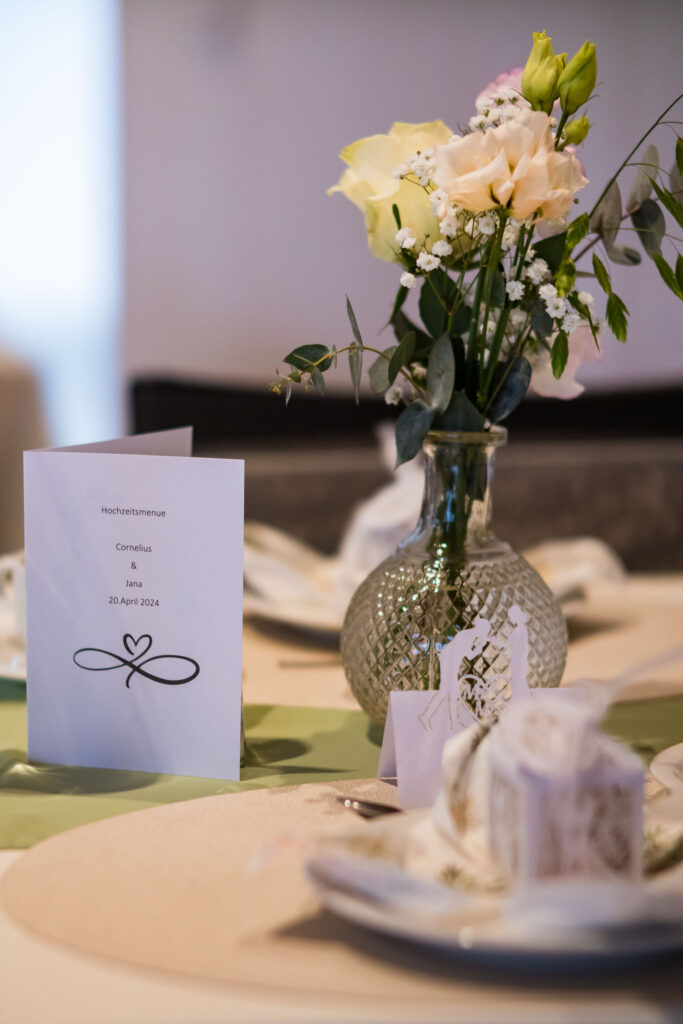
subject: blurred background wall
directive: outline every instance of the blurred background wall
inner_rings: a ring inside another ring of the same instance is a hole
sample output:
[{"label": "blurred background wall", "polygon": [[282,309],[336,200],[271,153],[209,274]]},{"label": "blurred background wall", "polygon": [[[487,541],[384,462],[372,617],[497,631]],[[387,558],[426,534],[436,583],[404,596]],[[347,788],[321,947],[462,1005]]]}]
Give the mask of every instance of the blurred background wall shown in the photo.
[{"label": "blurred background wall", "polygon": [[[683,7],[675,0],[544,0],[226,0],[0,0],[0,346],[29,363],[39,376],[52,441],[71,443],[109,435],[125,428],[124,406],[130,382],[143,377],[172,377],[261,389],[288,348],[309,340],[341,345],[348,339],[343,295],[351,296],[366,337],[373,340],[387,316],[398,270],[369,256],[360,213],[341,196],[325,196],[343,170],[337,154],[349,141],[388,129],[394,120],[443,120],[455,129],[468,121],[476,94],[497,73],[525,60],[534,30],[546,28],[560,48],[574,51],[588,35],[598,46],[600,95],[588,111],[594,126],[582,153],[591,184],[581,196],[589,204],[634,140],[680,90]],[[607,337],[603,362],[585,368],[584,378],[593,390],[682,383],[680,304],[662,287],[650,262],[637,270],[614,268],[615,285],[631,309],[630,342],[623,348]],[[329,378],[333,389],[348,390],[346,371]],[[668,162],[674,132],[664,129],[662,143]]]},{"label": "blurred background wall", "polygon": [[[285,351],[311,340],[341,346],[349,340],[343,298],[350,295],[367,341],[373,341],[389,313],[399,270],[370,256],[360,212],[342,197],[325,195],[344,170],[338,152],[354,139],[388,130],[392,122],[442,119],[455,130],[468,122],[477,93],[500,72],[526,60],[533,30],[547,29],[559,49],[574,52],[587,36],[598,44],[599,96],[588,112],[594,126],[581,153],[591,183],[580,195],[587,209],[637,138],[682,89],[683,5],[677,0],[380,0],[0,0],[0,438],[0,486],[5,497],[0,548],[21,544],[21,450],[44,443],[69,444],[194,421],[203,449],[244,455],[257,446],[281,447],[276,455],[247,459],[247,513],[305,535],[312,501],[326,508],[327,533],[307,538],[331,550],[355,500],[371,492],[383,478],[373,445],[372,424],[388,412],[380,399],[351,408],[346,368],[327,378],[340,395],[285,404],[264,391]],[[536,507],[535,529],[549,535],[591,532],[609,539],[632,567],[683,565],[683,524],[679,524],[683,460],[681,303],[663,287],[651,262],[636,269],[612,267],[614,285],[632,312],[627,346],[605,337],[603,360],[583,369],[588,394],[572,403],[525,402],[514,414],[513,437],[543,444],[540,454],[516,444],[518,466],[501,489],[502,535],[529,544],[528,508]],[[658,133],[664,164],[670,166],[675,132],[671,125]],[[317,441],[325,451],[303,461],[291,437],[309,448]]]},{"label": "blurred background wall", "polygon": [[[122,422],[120,337],[122,204],[121,199],[121,53],[119,31],[120,8],[117,0],[0,0],[0,347],[27,362],[39,379],[51,438],[58,443],[70,443],[117,432]],[[27,448],[32,443],[25,432],[20,440]]]},{"label": "blurred background wall", "polygon": [[[589,206],[635,141],[681,89],[682,6],[675,0],[574,0],[570,3],[549,0],[278,0],[122,0],[125,221],[125,305],[123,352],[125,376],[172,375],[263,385],[288,349],[311,340],[339,346],[349,341],[343,299],[348,292],[368,340],[386,321],[397,280],[398,268],[378,262],[367,251],[361,213],[341,196],[325,196],[344,168],[337,156],[343,146],[362,136],[387,131],[394,120],[419,121],[441,118],[454,130],[471,116],[475,95],[499,72],[526,61],[533,30],[547,29],[558,50],[575,51],[587,36],[597,43],[600,97],[587,110],[593,127],[581,154],[591,183],[580,196],[583,210]],[[608,337],[602,362],[585,368],[583,379],[593,388],[610,389],[683,380],[679,301],[663,287],[651,262],[638,269],[614,267],[614,285],[631,310],[629,343],[624,347]],[[673,132],[659,132],[667,168],[672,161]],[[347,389],[347,371],[341,368],[329,385]]]}]

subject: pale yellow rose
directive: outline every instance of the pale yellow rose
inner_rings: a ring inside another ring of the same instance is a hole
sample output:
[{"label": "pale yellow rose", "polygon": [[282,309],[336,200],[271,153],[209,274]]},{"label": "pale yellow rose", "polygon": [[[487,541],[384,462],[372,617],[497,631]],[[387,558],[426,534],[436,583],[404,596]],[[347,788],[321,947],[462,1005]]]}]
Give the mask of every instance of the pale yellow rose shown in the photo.
[{"label": "pale yellow rose", "polygon": [[328,195],[340,191],[364,212],[369,245],[373,254],[384,260],[396,261],[398,248],[395,238],[397,228],[391,205],[396,204],[399,209],[402,225],[411,228],[419,244],[426,243],[429,250],[441,236],[438,222],[432,212],[426,191],[416,183],[394,177],[394,171],[416,152],[421,152],[447,142],[452,133],[446,125],[438,121],[419,124],[395,123],[387,135],[376,135],[362,139],[345,148],[339,156],[349,165],[338,184],[329,190]]},{"label": "pale yellow rose", "polygon": [[477,131],[439,147],[436,152],[435,183],[445,191],[449,200],[470,211],[480,212],[501,206],[508,208],[514,217],[524,220],[538,210],[543,219],[552,219],[564,216],[571,207],[574,194],[588,183],[582,172],[581,164],[573,154],[555,151],[548,115],[540,111],[522,110],[515,118],[498,127],[483,132]]}]

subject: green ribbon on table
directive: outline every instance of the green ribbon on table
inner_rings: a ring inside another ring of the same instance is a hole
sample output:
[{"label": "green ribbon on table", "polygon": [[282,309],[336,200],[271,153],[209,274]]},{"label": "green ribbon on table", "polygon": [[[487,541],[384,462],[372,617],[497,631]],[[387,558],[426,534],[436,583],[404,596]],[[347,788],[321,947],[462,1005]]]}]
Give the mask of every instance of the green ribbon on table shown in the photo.
[{"label": "green ribbon on table", "polygon": [[309,707],[246,705],[244,711],[247,751],[240,782],[150,773],[27,763],[25,685],[0,680],[0,848],[25,848],[59,832],[111,816],[193,798],[278,786],[376,776],[382,731],[370,725],[363,712]]},{"label": "green ribbon on table", "polygon": [[[248,705],[243,708],[248,751],[239,782],[168,775],[51,765],[27,764],[25,686],[0,679],[0,848],[25,848],[59,832],[111,816],[151,807],[205,796],[286,785],[371,777],[376,776],[382,732],[370,724],[364,712],[322,708],[269,705]],[[629,744],[648,761],[661,750],[683,739],[683,695],[618,704],[611,709],[605,724],[607,731]]]}]

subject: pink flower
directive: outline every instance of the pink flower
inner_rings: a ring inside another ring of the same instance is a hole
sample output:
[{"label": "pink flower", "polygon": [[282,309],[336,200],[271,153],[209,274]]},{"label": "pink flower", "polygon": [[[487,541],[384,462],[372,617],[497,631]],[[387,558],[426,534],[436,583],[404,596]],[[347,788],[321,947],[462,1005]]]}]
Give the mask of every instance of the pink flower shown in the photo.
[{"label": "pink flower", "polygon": [[550,355],[544,348],[535,356],[529,357],[532,364],[531,389],[540,396],[564,399],[572,399],[581,394],[585,389],[574,377],[583,362],[595,362],[601,360],[601,354],[596,345],[589,327],[581,326],[568,337],[569,353],[567,365],[560,379],[556,379],[552,373]]},{"label": "pink flower", "polygon": [[489,106],[492,97],[506,90],[510,90],[512,93],[520,95],[519,102],[527,106],[527,102],[521,98],[521,79],[524,68],[520,67],[516,67],[506,72],[501,73],[484,88],[477,97],[475,101],[475,106],[478,111],[482,110]]}]

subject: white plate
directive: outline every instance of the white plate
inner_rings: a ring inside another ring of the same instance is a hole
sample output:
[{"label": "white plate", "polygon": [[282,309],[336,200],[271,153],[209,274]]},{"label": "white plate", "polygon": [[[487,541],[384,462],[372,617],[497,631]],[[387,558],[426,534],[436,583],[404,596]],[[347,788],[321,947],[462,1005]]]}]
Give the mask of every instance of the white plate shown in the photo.
[{"label": "white plate", "polygon": [[651,774],[662,784],[674,792],[683,791],[683,743],[679,743],[662,751],[653,758],[650,767]]},{"label": "white plate", "polygon": [[457,915],[419,914],[412,908],[403,909],[379,902],[375,897],[344,888],[333,871],[326,870],[325,856],[308,861],[307,874],[323,906],[329,911],[364,928],[411,942],[457,958],[503,961],[512,966],[516,963],[528,967],[538,962],[548,967],[583,963],[610,964],[616,960],[639,959],[683,948],[683,923],[633,926],[628,927],[569,929],[533,934],[506,922],[503,912],[504,898],[500,899],[500,913],[491,915],[490,908],[482,912],[480,922],[476,913],[468,912],[460,922]]},{"label": "white plate", "polygon": [[345,579],[336,558],[326,555],[270,526],[253,522],[245,522],[244,574],[245,583],[244,602],[244,613],[311,632],[339,635],[346,606],[362,576],[352,579]]},{"label": "white plate", "polygon": [[[268,525],[247,521],[245,527],[244,572],[245,585],[244,612],[264,619],[311,632],[340,634],[346,608],[353,594],[370,569],[347,564],[341,557],[326,555]],[[604,543],[593,538],[578,538],[569,540],[547,542],[525,551],[524,555],[544,579],[559,601],[565,602],[583,593],[585,586],[596,580],[623,580],[623,570],[615,554]]]},{"label": "white plate", "polygon": [[287,604],[275,603],[262,596],[244,592],[243,607],[245,615],[253,615],[275,623],[295,627],[306,632],[321,633],[337,636],[341,631],[343,619],[334,609],[330,609],[322,604],[309,604],[291,599]]}]

